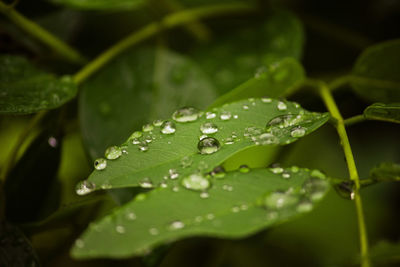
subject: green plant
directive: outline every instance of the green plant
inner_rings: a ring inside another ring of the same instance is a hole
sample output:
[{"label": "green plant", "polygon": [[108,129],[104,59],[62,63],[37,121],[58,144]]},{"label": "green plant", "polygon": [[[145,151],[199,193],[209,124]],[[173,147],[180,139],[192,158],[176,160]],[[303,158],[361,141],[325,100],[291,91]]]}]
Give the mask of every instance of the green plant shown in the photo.
[{"label": "green plant", "polygon": [[[40,17],[36,22],[21,15],[14,6],[0,2],[0,10],[7,19],[2,21],[9,35],[26,45],[15,52],[9,48],[0,57],[0,107],[2,130],[0,141],[6,152],[1,159],[1,228],[2,254],[1,263],[7,266],[76,264],[99,265],[177,266],[174,256],[185,260],[185,244],[202,254],[202,241],[218,252],[208,254],[204,265],[260,266],[269,265],[338,265],[387,266],[398,263],[399,244],[380,240],[389,239],[382,229],[386,225],[394,236],[398,233],[394,222],[385,223],[395,210],[389,206],[371,208],[371,203],[387,205],[388,200],[382,200],[400,178],[398,130],[400,119],[400,39],[373,43],[351,31],[303,14],[301,19],[275,3],[225,1],[219,4],[185,1],[86,0],[52,0],[53,4],[41,2],[37,5],[55,11],[55,15]],[[309,27],[362,52],[350,70],[328,75],[307,75],[300,61],[304,48],[305,34],[302,21]],[[104,47],[104,43],[126,35],[128,28],[134,31],[90,61],[62,40],[78,34],[76,46],[89,55]],[[332,130],[336,131],[346,159],[343,163]],[[366,227],[374,227],[371,253]],[[94,33],[100,44],[87,40],[85,35]],[[303,249],[289,243],[294,240],[307,243]],[[203,236],[209,239],[199,239],[191,245],[186,238]],[[68,28],[65,22],[80,21],[80,26]],[[76,8],[71,10],[61,6],[54,9],[53,3]],[[235,255],[235,249],[244,250],[243,256]],[[99,260],[95,258],[114,258],[114,262]],[[360,198],[365,187],[369,197]],[[340,98],[340,110],[333,96]],[[259,251],[256,258],[248,250]],[[66,261],[62,254],[71,251]],[[371,217],[383,218],[379,223]]]}]

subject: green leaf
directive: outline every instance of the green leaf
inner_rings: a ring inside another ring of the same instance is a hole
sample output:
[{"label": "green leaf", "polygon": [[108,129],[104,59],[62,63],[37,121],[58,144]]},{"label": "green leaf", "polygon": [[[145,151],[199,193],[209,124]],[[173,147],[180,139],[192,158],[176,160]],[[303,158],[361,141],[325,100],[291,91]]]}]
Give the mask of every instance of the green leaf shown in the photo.
[{"label": "green leaf", "polygon": [[375,103],[364,110],[364,117],[369,120],[373,120],[386,121],[396,123],[400,123],[400,104],[398,103],[386,104],[379,103]]},{"label": "green leaf", "polygon": [[381,241],[371,248],[371,250],[370,257],[375,265],[377,266],[394,266],[400,262],[400,244],[387,241]]},{"label": "green leaf", "polygon": [[302,26],[300,21],[289,12],[280,10],[274,10],[267,18],[265,22],[256,21],[246,27],[243,27],[243,21],[236,27],[235,24],[229,26],[230,28],[238,28],[238,30],[232,31],[228,31],[224,28],[224,32],[218,34],[218,38],[214,42],[204,45],[193,51],[191,53],[195,59],[210,76],[221,94],[225,93],[239,85],[255,75],[258,69],[262,70],[271,63],[286,57],[292,57],[296,59],[300,59],[304,41],[304,35]]},{"label": "green leaf", "polygon": [[287,95],[298,85],[304,80],[305,76],[304,70],[300,63],[296,59],[290,58],[284,58],[284,59],[276,61],[261,69],[256,73],[255,77],[242,84],[233,90],[219,97],[212,105],[212,107],[218,106],[230,102],[242,99],[250,96],[253,97],[259,97],[266,96],[275,98]]},{"label": "green leaf", "polygon": [[0,58],[0,114],[24,114],[37,112],[41,110],[52,109],[56,108],[64,104],[76,96],[77,92],[77,86],[69,76],[65,76],[58,78],[53,75],[40,70],[31,64],[25,59],[19,56],[1,55]]},{"label": "green leaf", "polygon": [[[303,136],[312,132],[328,121],[329,117],[328,113],[321,114],[307,111],[303,109],[296,103],[265,98],[266,99],[250,99],[232,103],[211,110],[207,113],[200,113],[193,116],[194,121],[185,123],[169,120],[168,122],[174,124],[175,132],[171,134],[161,134],[162,126],[147,125],[143,126],[144,133],[136,132],[120,147],[113,147],[105,153],[108,159],[117,158],[119,159],[105,161],[107,168],[104,167],[104,159],[95,162],[100,170],[96,170],[92,173],[87,181],[80,185],[83,193],[87,193],[94,189],[128,187],[137,186],[150,187],[149,183],[144,183],[143,179],[149,179],[153,185],[157,185],[169,177],[175,178],[179,176],[183,177],[197,171],[208,172],[236,153],[245,149],[259,145],[283,145],[291,143]],[[213,138],[199,141],[200,137],[204,139],[201,128],[210,124],[219,131],[205,135]],[[198,147],[207,140],[211,142],[207,152],[211,154],[201,154]],[[268,122],[272,125],[265,129]],[[212,143],[219,142],[218,147]],[[218,152],[212,153],[218,148]]]},{"label": "green leaf", "polygon": [[395,102],[400,102],[400,39],[397,39],[381,43],[367,48],[358,58],[352,71],[352,74],[350,78],[351,83],[356,93],[365,99],[372,102],[382,102],[386,103]]},{"label": "green leaf", "polygon": [[162,48],[143,48],[132,50],[122,55],[105,67],[96,75],[83,85],[79,100],[79,115],[84,143],[87,147],[92,158],[101,156],[106,147],[112,144],[122,143],[130,133],[148,121],[166,118],[177,108],[184,105],[189,105],[204,108],[215,99],[215,90],[205,74],[198,68],[194,62],[183,56]]},{"label": "green leaf", "polygon": [[148,0],[50,0],[53,2],[58,4],[62,4],[68,6],[79,9],[98,10],[121,10],[134,9],[140,7],[145,4]]},{"label": "green leaf", "polygon": [[157,245],[192,236],[211,236],[223,238],[240,238],[285,221],[301,213],[311,211],[314,204],[322,199],[329,188],[329,184],[322,173],[316,170],[301,169],[296,167],[286,169],[280,168],[246,170],[226,173],[224,177],[213,177],[208,180],[212,185],[208,191],[202,192],[190,190],[178,185],[167,188],[161,188],[142,195],[91,226],[86,231],[76,243],[72,251],[72,255],[77,258],[109,257],[118,258],[144,254]]},{"label": "green leaf", "polygon": [[373,180],[378,181],[400,181],[400,164],[394,163],[381,163],[381,164],[373,168],[370,172],[370,176]]}]

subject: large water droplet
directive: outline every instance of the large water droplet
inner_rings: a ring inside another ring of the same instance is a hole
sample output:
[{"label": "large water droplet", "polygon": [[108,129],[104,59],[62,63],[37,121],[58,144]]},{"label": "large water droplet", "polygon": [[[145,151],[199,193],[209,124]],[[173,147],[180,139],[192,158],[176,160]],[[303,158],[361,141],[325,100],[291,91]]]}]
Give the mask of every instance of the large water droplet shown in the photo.
[{"label": "large water droplet", "polygon": [[223,111],[222,113],[221,111],[220,118],[221,120],[225,121],[230,120],[232,116],[231,112],[227,111]]},{"label": "large water droplet", "polygon": [[218,128],[216,124],[209,122],[205,122],[207,123],[203,123],[200,127],[200,131],[204,134],[212,134],[218,132]]},{"label": "large water droplet", "polygon": [[141,180],[139,182],[140,187],[145,188],[152,188],[153,186],[153,184],[151,180],[149,179],[151,178],[146,177]]},{"label": "large water droplet", "polygon": [[154,126],[150,124],[144,124],[142,128],[143,132],[149,132],[153,130],[154,128]]},{"label": "large water droplet", "polygon": [[108,148],[107,148],[105,152],[105,157],[110,160],[113,160],[118,158],[122,155],[122,151],[120,147],[116,146],[112,146]]},{"label": "large water droplet", "polygon": [[185,224],[181,221],[174,221],[170,224],[169,229],[172,230],[176,230],[184,228]]},{"label": "large water droplet", "polygon": [[142,132],[138,131],[136,131],[132,133],[129,139],[131,140],[132,139],[136,139],[141,137],[142,136]]},{"label": "large water droplet", "polygon": [[194,173],[196,174],[192,174],[186,177],[182,180],[182,184],[185,188],[193,190],[204,190],[210,187],[210,183],[208,179],[201,174],[199,173]]},{"label": "large water droplet", "polygon": [[192,107],[184,107],[180,109],[179,109],[173,113],[172,117],[175,121],[184,123],[185,122],[190,122],[195,121],[198,119],[199,115],[199,111],[196,109]]},{"label": "large water droplet", "polygon": [[264,204],[267,208],[274,209],[280,209],[295,205],[299,202],[299,197],[296,195],[292,194],[288,192],[273,192],[265,196],[264,200]]},{"label": "large water droplet", "polygon": [[162,123],[161,128],[161,133],[166,134],[171,134],[175,133],[176,129],[176,126],[174,122],[170,121],[166,121]]},{"label": "large water droplet", "polygon": [[296,127],[291,130],[291,136],[294,137],[299,138],[297,137],[302,137],[304,136],[306,132],[305,128],[304,128],[300,126]]},{"label": "large water droplet", "polygon": [[85,195],[90,193],[94,191],[96,187],[95,184],[86,180],[79,182],[76,187],[76,193],[79,195]]},{"label": "large water droplet", "polygon": [[153,120],[153,125],[157,127],[161,126],[163,123],[163,121],[159,119],[154,121]]},{"label": "large water droplet", "polygon": [[201,154],[211,154],[217,152],[220,148],[220,144],[218,140],[212,137],[206,137],[198,142],[198,149]]},{"label": "large water droplet", "polygon": [[262,145],[277,144],[279,143],[279,139],[274,135],[270,133],[261,133],[255,140],[256,144]]},{"label": "large water droplet", "polygon": [[282,101],[278,102],[277,106],[278,110],[282,111],[287,109],[287,105],[283,102]]},{"label": "large water droplet", "polygon": [[94,168],[97,170],[104,170],[107,166],[107,161],[103,158],[99,158],[95,160],[94,163]]}]

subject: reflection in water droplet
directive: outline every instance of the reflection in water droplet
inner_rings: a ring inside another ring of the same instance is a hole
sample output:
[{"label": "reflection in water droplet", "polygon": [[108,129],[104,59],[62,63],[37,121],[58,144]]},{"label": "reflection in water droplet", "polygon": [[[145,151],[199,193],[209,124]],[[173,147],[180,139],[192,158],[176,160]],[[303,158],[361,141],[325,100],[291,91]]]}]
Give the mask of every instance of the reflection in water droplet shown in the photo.
[{"label": "reflection in water droplet", "polygon": [[200,131],[204,134],[212,134],[218,132],[218,128],[216,124],[209,122],[207,122],[203,124],[200,127]]},{"label": "reflection in water droplet", "polygon": [[182,184],[185,188],[193,190],[204,190],[210,187],[210,183],[208,179],[201,174],[199,173],[195,173],[197,174],[192,174],[186,177],[182,180]]},{"label": "reflection in water droplet", "polygon": [[221,120],[225,121],[230,120],[232,116],[231,112],[227,111],[223,111],[222,113],[221,111],[220,118]]},{"label": "reflection in water droplet", "polygon": [[94,168],[97,170],[104,170],[107,166],[107,161],[103,158],[99,158],[95,160],[94,163]]},{"label": "reflection in water droplet", "polygon": [[76,193],[79,195],[85,195],[90,193],[94,191],[96,187],[97,186],[93,183],[86,180],[79,182],[76,187]]},{"label": "reflection in water droplet", "polygon": [[153,186],[153,184],[151,180],[149,179],[151,178],[146,177],[141,180],[139,182],[140,187],[145,188],[152,188]]},{"label": "reflection in water droplet", "polygon": [[161,133],[166,134],[171,134],[175,133],[176,129],[176,126],[174,122],[170,121],[166,121],[162,123],[161,128]]},{"label": "reflection in water droplet", "polygon": [[210,137],[208,137],[203,139],[198,142],[198,149],[201,154],[212,154],[216,152],[220,149],[220,144],[218,140],[214,138]]},{"label": "reflection in water droplet", "polygon": [[287,109],[287,106],[284,102],[280,101],[277,106],[278,110],[282,110],[280,111],[285,110]]},{"label": "reflection in water droplet", "polygon": [[154,129],[153,125],[149,124],[145,124],[144,126],[143,124],[142,131],[145,132],[149,132],[153,130]]},{"label": "reflection in water droplet", "polygon": [[110,160],[113,160],[118,158],[122,155],[122,151],[120,147],[116,146],[112,146],[108,148],[107,148],[105,152],[105,157]]},{"label": "reflection in water droplet", "polygon": [[169,227],[170,230],[176,230],[184,228],[185,224],[183,222],[179,221],[175,221],[171,223]]},{"label": "reflection in water droplet", "polygon": [[199,115],[199,111],[196,109],[192,107],[184,107],[180,109],[179,109],[173,113],[172,117],[175,121],[184,123],[185,122],[190,122],[195,121],[198,119]]},{"label": "reflection in water droplet", "polygon": [[296,127],[291,130],[291,136],[294,137],[299,138],[297,137],[302,137],[304,136],[306,132],[305,128],[304,128],[300,126]]}]

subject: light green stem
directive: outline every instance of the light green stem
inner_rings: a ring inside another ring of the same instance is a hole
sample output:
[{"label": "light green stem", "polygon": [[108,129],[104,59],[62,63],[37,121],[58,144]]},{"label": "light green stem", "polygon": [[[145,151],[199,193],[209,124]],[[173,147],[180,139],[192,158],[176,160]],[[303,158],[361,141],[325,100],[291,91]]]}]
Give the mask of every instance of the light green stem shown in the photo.
[{"label": "light green stem", "polygon": [[370,263],[368,249],[368,242],[367,233],[360,193],[360,181],[354,158],[350,144],[345,127],[343,118],[340,113],[333,97],[330,90],[326,84],[322,82],[319,82],[319,91],[322,98],[327,108],[331,115],[336,121],[336,128],[341,141],[347,163],[350,178],[355,184],[356,188],[354,198],[357,215],[359,232],[361,253],[361,267],[369,267]]},{"label": "light green stem", "polygon": [[74,81],[79,84],[81,83],[115,57],[130,47],[153,36],[157,33],[163,30],[170,29],[174,27],[198,20],[198,19],[213,16],[227,14],[240,13],[254,11],[254,9],[249,5],[240,3],[234,4],[221,4],[185,10],[168,15],[159,22],[154,22],[149,24],[138,31],[134,32],[124,39],[114,45],[100,55],[75,74]]},{"label": "light green stem", "polygon": [[366,119],[362,113],[361,115],[357,115],[344,120],[344,122],[345,126],[349,126],[365,121]]},{"label": "light green stem", "polygon": [[81,64],[85,62],[85,59],[75,50],[62,41],[40,26],[22,15],[10,6],[0,1],[0,12],[6,16],[13,22],[26,32],[39,40],[43,43],[50,47],[60,55],[64,57],[67,60],[73,63],[77,63]]}]

